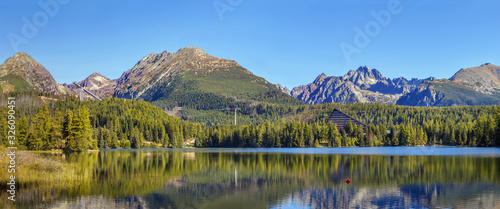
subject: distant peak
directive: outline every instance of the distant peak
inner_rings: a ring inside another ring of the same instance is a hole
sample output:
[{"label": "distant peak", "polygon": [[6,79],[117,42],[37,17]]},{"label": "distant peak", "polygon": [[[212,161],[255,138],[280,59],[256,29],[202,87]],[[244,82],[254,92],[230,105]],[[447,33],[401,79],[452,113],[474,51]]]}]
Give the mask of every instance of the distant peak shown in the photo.
[{"label": "distant peak", "polygon": [[499,67],[495,65],[490,63],[486,63],[480,66],[483,67]]},{"label": "distant peak", "polygon": [[15,66],[21,67],[24,64],[29,63],[34,66],[36,66],[40,65],[40,64],[36,62],[33,58],[26,53],[24,52],[20,52],[18,53],[17,53],[13,56],[7,59],[4,63],[5,66],[10,66],[7,68],[12,68],[10,69],[16,68]]},{"label": "distant peak", "polygon": [[328,77],[325,73],[321,73],[317,78],[321,78],[320,79]]},{"label": "distant peak", "polygon": [[365,66],[360,66],[356,71],[357,73],[361,73],[361,74],[377,79],[382,79],[383,77],[381,73],[378,70],[374,69],[370,69],[369,67]]},{"label": "distant peak", "polygon": [[181,48],[181,50],[184,49],[200,50],[203,50],[199,47],[198,47],[186,46],[188,47]]},{"label": "distant peak", "polygon": [[329,77],[324,73],[320,73],[322,74],[318,75],[314,82],[314,83],[321,82],[326,78]]},{"label": "distant peak", "polygon": [[34,61],[34,60],[31,56],[24,52],[20,52],[16,53],[13,57],[14,59],[19,60],[25,59],[26,60]]},{"label": "distant peak", "polygon": [[366,66],[360,66],[356,71],[365,73],[370,72],[371,72],[371,69]]},{"label": "distant peak", "polygon": [[98,72],[96,72],[92,74],[88,77],[93,77],[98,76],[105,77],[103,75]]},{"label": "distant peak", "polygon": [[182,48],[177,51],[180,52],[193,53],[202,54],[206,54],[206,52],[204,52],[204,50],[198,47],[194,47],[188,46],[189,47]]},{"label": "distant peak", "polygon": [[27,53],[23,52],[19,52],[15,54],[14,57],[25,57],[25,56],[29,57],[29,55]]}]

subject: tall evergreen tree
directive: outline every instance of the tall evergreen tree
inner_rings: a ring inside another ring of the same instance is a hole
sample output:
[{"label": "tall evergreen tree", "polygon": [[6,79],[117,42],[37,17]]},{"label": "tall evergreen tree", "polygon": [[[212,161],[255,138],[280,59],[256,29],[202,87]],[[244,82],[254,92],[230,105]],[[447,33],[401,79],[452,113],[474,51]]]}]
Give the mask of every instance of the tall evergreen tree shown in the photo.
[{"label": "tall evergreen tree", "polygon": [[38,141],[39,139],[42,143],[42,145],[41,149],[46,150],[54,149],[57,145],[57,141],[54,137],[53,130],[53,121],[47,106],[47,104],[44,104],[42,108],[40,108],[38,113],[35,115],[35,119],[33,121],[33,134],[30,140]]},{"label": "tall evergreen tree", "polygon": [[499,103],[496,108],[495,117],[495,124],[494,137],[495,143],[494,141],[494,146],[500,146],[500,103]]},{"label": "tall evergreen tree", "polygon": [[18,148],[21,149],[27,149],[27,145],[28,129],[28,121],[26,117],[23,114],[19,120],[19,124],[16,126],[17,130],[16,135],[17,133],[16,140],[17,138]]}]

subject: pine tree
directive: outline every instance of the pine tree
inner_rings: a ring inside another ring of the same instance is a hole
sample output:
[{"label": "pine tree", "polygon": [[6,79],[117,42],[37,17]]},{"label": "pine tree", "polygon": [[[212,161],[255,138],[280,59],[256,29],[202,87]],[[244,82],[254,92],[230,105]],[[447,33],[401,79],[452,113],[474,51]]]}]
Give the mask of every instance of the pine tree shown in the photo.
[{"label": "pine tree", "polygon": [[496,108],[495,117],[495,126],[496,124],[494,131],[494,141],[493,146],[500,146],[500,103],[499,103]]},{"label": "pine tree", "polygon": [[395,126],[391,126],[391,132],[390,137],[391,135],[390,140],[391,144],[389,145],[394,146],[398,146],[399,144],[398,135],[398,131]]},{"label": "pine tree", "polygon": [[36,136],[36,135],[33,130],[29,130],[27,136],[27,146],[29,150],[42,150],[44,145],[44,144],[41,138]]},{"label": "pine tree", "polygon": [[75,134],[73,133],[74,129],[74,120],[73,122],[74,113],[70,110],[66,112],[63,128],[63,138],[66,142],[66,150],[71,151],[73,151],[77,150],[77,143],[75,138]]},{"label": "pine tree", "polygon": [[53,120],[53,125],[51,133],[54,140],[55,140],[57,149],[58,148],[61,148],[63,144],[62,141],[62,124],[64,119],[60,110],[57,108],[54,115]]},{"label": "pine tree", "polygon": [[71,111],[71,110],[67,112],[63,128],[63,136],[66,141],[66,151],[73,152],[79,152],[87,150],[90,148],[97,149],[97,141],[92,140],[92,130],[89,115],[87,108],[83,107],[78,109],[78,113],[76,114]]},{"label": "pine tree", "polygon": [[16,133],[17,135],[16,137],[19,149],[27,149],[27,145],[28,129],[28,121],[26,117],[26,116],[22,115],[19,121],[19,123],[16,127],[17,129]]},{"label": "pine tree", "polygon": [[310,125],[306,123],[304,126],[304,136],[306,141],[307,146],[312,147],[314,146],[314,140],[315,142],[312,130]]},{"label": "pine tree", "polygon": [[338,132],[337,128],[335,124],[330,124],[328,128],[328,136],[330,143],[331,141],[331,146],[336,147],[340,147],[341,145],[341,138],[339,133]]},{"label": "pine tree", "polygon": [[262,147],[263,145],[263,135],[264,135],[263,131],[263,127],[258,127],[256,131],[257,143],[257,147]]},{"label": "pine tree", "polygon": [[79,119],[81,128],[80,129],[82,138],[79,140],[81,145],[82,146],[80,146],[82,150],[86,150],[91,148],[93,149],[97,149],[97,143],[96,141],[92,139],[92,128],[90,120],[90,115],[87,108],[83,107],[79,109],[78,114]]},{"label": "pine tree", "polygon": [[43,144],[41,148],[41,149],[45,150],[49,150],[57,147],[57,143],[53,135],[53,123],[52,118],[48,109],[47,104],[44,104],[39,110],[37,114],[36,113],[35,118],[33,121],[33,135],[30,139],[31,141],[35,140],[36,141],[40,140]]},{"label": "pine tree", "polygon": [[[170,144],[170,140],[168,134],[166,133],[165,126],[162,124],[160,124],[160,130],[159,135],[161,142],[162,143],[164,148],[168,148],[169,144]],[[199,136],[197,139],[198,140]]]},{"label": "pine tree", "polygon": [[134,127],[130,136],[131,147],[134,148],[141,148],[143,143],[142,135],[137,127]]}]

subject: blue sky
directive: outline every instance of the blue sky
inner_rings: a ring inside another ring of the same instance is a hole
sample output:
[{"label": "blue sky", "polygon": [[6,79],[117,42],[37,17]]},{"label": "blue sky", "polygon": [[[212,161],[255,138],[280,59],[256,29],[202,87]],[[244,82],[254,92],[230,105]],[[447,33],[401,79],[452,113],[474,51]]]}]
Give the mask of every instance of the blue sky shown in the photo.
[{"label": "blue sky", "polygon": [[[422,0],[339,1],[335,0],[288,1],[282,0],[269,1],[257,0],[171,0],[155,1],[109,0],[105,1],[87,0],[42,0],[38,1],[0,1],[0,60],[4,60],[20,51],[25,51],[48,69],[60,84],[83,80],[93,72],[99,72],[108,77],[115,79],[146,55],[165,51],[174,52],[183,47],[190,46],[200,47],[213,56],[235,60],[255,74],[273,83],[280,83],[290,88],[312,82],[316,76],[322,73],[329,75],[343,75],[350,69],[366,66],[378,69],[385,77],[425,78],[431,76],[439,78],[448,78],[461,68],[474,67],[486,63],[500,65],[499,34],[500,2],[491,0],[478,1]],[[37,32],[27,30],[27,24],[33,24]],[[46,10],[39,3],[53,6]],[[357,27],[364,36],[356,32]]]}]

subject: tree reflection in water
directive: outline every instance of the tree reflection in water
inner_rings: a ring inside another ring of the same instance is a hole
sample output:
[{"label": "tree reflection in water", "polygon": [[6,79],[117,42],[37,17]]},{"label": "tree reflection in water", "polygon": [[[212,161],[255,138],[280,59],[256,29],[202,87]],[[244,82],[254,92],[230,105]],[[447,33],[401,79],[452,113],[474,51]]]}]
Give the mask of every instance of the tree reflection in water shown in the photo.
[{"label": "tree reflection in water", "polygon": [[[67,156],[68,163],[78,164],[83,170],[91,170],[92,176],[89,183],[62,190],[51,199],[43,203],[43,207],[51,206],[78,207],[99,204],[94,207],[195,208],[270,208],[283,206],[321,208],[380,207],[388,208],[429,207],[474,207],[478,205],[488,208],[500,206],[500,157],[450,156],[393,156],[371,155],[327,155],[268,153],[206,152],[201,149],[194,152],[159,150],[119,151],[102,151],[98,153],[84,153]],[[17,206],[34,207],[42,207],[40,202],[33,201],[28,205],[19,202]],[[350,184],[344,183],[347,178],[351,180]]]}]

